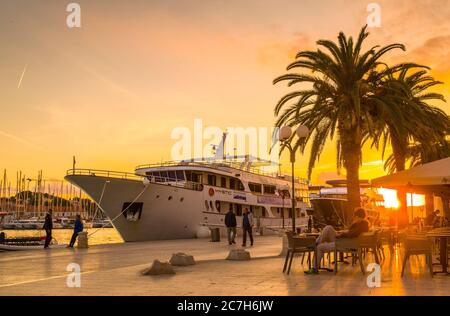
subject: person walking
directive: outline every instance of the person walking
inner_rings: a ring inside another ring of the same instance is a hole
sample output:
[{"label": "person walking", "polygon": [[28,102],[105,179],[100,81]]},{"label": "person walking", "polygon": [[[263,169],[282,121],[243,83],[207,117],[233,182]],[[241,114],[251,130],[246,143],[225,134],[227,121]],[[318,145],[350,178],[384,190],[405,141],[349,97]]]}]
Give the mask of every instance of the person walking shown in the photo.
[{"label": "person walking", "polygon": [[236,217],[232,209],[229,209],[228,213],[225,216],[225,224],[227,228],[227,233],[229,245],[235,244],[236,230],[237,225],[236,218]]},{"label": "person walking", "polygon": [[52,239],[52,232],[53,226],[52,215],[52,211],[50,208],[45,217],[45,219],[43,229],[45,230],[46,234],[46,236],[44,248],[48,248],[50,243]]},{"label": "person walking", "polygon": [[74,226],[74,231],[70,241],[70,243],[68,247],[72,248],[74,245],[79,233],[83,231],[84,227],[80,215],[76,215],[76,218]]},{"label": "person walking", "polygon": [[243,242],[242,246],[244,247],[246,246],[246,242],[247,234],[248,233],[250,239],[251,245],[252,247],[254,242],[253,237],[252,231],[253,223],[253,215],[249,212],[247,208],[244,209],[242,228],[243,232]]}]

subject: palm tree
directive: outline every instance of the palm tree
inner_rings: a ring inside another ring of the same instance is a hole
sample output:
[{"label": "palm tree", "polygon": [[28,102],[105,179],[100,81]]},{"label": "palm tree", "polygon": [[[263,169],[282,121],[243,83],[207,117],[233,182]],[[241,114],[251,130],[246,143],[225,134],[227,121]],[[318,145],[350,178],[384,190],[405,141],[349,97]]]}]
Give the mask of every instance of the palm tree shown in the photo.
[{"label": "palm tree", "polygon": [[[373,119],[377,121],[379,132],[377,136],[373,138],[373,144],[377,147],[382,144],[383,159],[387,143],[391,143],[392,153],[385,163],[385,168],[390,173],[405,170],[407,160],[420,154],[430,160],[424,156],[442,157],[448,148],[445,138],[450,128],[450,121],[447,115],[441,110],[430,105],[429,101],[438,100],[445,101],[444,97],[440,94],[428,92],[430,88],[442,83],[428,76],[424,66],[420,66],[421,69],[410,74],[410,72],[414,67],[408,66],[401,69],[396,73],[391,73],[380,81],[382,89],[391,94],[399,93],[403,95],[395,99],[395,107],[389,112],[378,112],[376,108],[372,113]],[[398,191],[397,195],[400,201],[401,211],[401,223],[407,223],[406,192]]]},{"label": "palm tree", "polygon": [[[288,73],[275,79],[274,84],[284,81],[288,81],[288,86],[301,85],[299,89],[282,97],[275,108],[275,114],[277,118],[276,126],[288,125],[293,126],[301,124],[308,126],[312,133],[303,144],[298,141],[293,148],[301,147],[303,151],[305,144],[312,139],[311,151],[308,174],[310,177],[312,169],[319,158],[325,143],[329,139],[337,138],[337,167],[345,166],[346,172],[349,210],[360,205],[359,169],[362,159],[361,147],[367,136],[375,132],[375,127],[371,113],[374,103],[380,111],[389,111],[395,98],[388,94],[380,93],[376,84],[380,73],[384,76],[400,69],[404,65],[388,68],[380,60],[385,54],[394,49],[406,50],[402,44],[393,44],[380,48],[376,46],[362,52],[362,44],[369,34],[364,26],[355,44],[352,37],[347,38],[342,31],[339,35],[337,43],[327,40],[317,40],[317,45],[326,50],[308,51],[302,51],[297,54],[296,60],[288,66],[287,70],[300,69],[301,73]],[[288,105],[291,100],[295,104]],[[383,72],[378,70],[383,67]]]},{"label": "palm tree", "polygon": [[[409,161],[409,167],[415,167],[427,163],[446,158],[450,157],[450,141],[447,141],[443,143],[430,142],[432,143],[419,143],[413,144],[408,146],[406,159],[404,160]],[[385,161],[385,169],[387,169],[389,173],[393,173],[396,169],[395,157],[392,153]]]},{"label": "palm tree", "polygon": [[379,135],[374,139],[374,145],[378,145],[381,139],[383,149],[383,157],[387,143],[390,143],[393,152],[386,162],[385,167],[389,173],[405,170],[408,156],[411,158],[411,151],[414,147],[416,154],[420,149],[425,156],[427,152],[438,157],[442,156],[445,152],[439,152],[439,148],[445,151],[447,147],[446,137],[449,133],[450,129],[450,120],[447,114],[440,109],[429,104],[429,101],[445,101],[442,94],[427,92],[432,87],[443,83],[427,75],[427,70],[421,70],[408,75],[409,68],[406,67],[401,69],[396,77],[391,76],[383,83],[387,85],[398,84],[403,87],[396,90],[404,94],[404,97],[397,99],[404,102],[397,103],[396,106],[401,113],[401,115],[389,113],[384,113],[378,114],[378,122],[381,126]]}]

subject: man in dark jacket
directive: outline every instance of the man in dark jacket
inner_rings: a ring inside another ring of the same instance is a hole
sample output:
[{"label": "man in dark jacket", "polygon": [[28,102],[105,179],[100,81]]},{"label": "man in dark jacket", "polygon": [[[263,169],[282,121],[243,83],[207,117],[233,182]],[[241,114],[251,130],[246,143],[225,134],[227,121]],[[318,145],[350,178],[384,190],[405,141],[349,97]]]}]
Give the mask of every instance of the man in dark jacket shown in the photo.
[{"label": "man in dark jacket", "polygon": [[48,248],[50,243],[52,239],[52,231],[53,227],[52,214],[52,210],[50,209],[46,215],[45,218],[45,220],[43,228],[45,230],[46,234],[46,236],[44,248]]},{"label": "man in dark jacket", "polygon": [[439,212],[440,214],[440,210],[435,210],[435,211],[428,215],[425,219],[425,225],[430,226],[437,227]]},{"label": "man in dark jacket", "polygon": [[243,232],[243,242],[242,246],[245,247],[246,245],[246,240],[247,232],[250,238],[251,245],[252,247],[254,242],[253,238],[252,229],[254,224],[253,221],[253,215],[249,212],[247,208],[244,209],[242,228]]},{"label": "man in dark jacket", "polygon": [[81,216],[80,215],[76,215],[76,218],[74,226],[74,230],[70,243],[68,247],[72,248],[73,247],[77,237],[79,233],[83,231],[84,228],[81,220]]},{"label": "man in dark jacket", "polygon": [[318,268],[322,259],[324,253],[332,251],[335,249],[335,242],[336,238],[357,238],[362,234],[369,231],[369,223],[366,219],[366,213],[365,209],[360,207],[355,209],[353,216],[353,222],[347,231],[339,234],[335,231],[333,227],[329,225],[322,230],[321,235],[317,238],[316,243],[316,254],[314,262],[314,268],[308,271],[305,271],[306,274],[318,274]]},{"label": "man in dark jacket", "polygon": [[236,230],[237,225],[236,218],[236,217],[231,208],[225,216],[225,224],[227,228],[227,233],[229,245],[235,244]]}]

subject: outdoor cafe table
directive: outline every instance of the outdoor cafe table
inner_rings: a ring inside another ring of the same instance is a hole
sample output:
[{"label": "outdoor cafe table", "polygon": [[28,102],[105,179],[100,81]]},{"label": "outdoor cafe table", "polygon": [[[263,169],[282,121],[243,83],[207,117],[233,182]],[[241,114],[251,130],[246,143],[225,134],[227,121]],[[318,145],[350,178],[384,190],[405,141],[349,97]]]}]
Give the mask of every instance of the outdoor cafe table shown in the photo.
[{"label": "outdoor cafe table", "polygon": [[426,236],[430,237],[439,238],[440,240],[440,263],[442,267],[442,271],[436,272],[437,273],[443,273],[448,275],[450,272],[448,271],[447,246],[447,238],[450,238],[450,227],[447,227],[443,228],[437,228],[427,232]]}]

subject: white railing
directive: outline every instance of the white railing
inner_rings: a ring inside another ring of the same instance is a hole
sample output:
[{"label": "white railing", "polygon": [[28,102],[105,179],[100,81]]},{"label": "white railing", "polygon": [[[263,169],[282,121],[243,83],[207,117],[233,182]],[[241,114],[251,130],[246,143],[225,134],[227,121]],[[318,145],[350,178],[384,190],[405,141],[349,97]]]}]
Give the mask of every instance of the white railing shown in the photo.
[{"label": "white railing", "polygon": [[71,175],[82,175],[95,176],[111,178],[129,179],[134,180],[142,180],[144,176],[142,175],[135,174],[131,173],[114,171],[105,170],[87,169],[69,169],[66,174],[70,176]]},{"label": "white railing", "polygon": [[[291,176],[287,175],[280,176],[278,173],[265,172],[256,167],[249,167],[243,161],[242,163],[231,161],[225,161],[227,160],[220,161],[206,160],[202,161],[196,160],[189,161],[170,161],[158,163],[138,165],[135,170],[156,168],[167,167],[179,167],[188,166],[201,167],[205,167],[217,170],[224,167],[232,168],[237,170],[244,171],[255,174],[273,177],[282,178],[286,180],[291,180]],[[296,183],[308,185],[310,183],[305,179],[299,178],[295,178]]]},{"label": "white railing", "polygon": [[113,171],[104,170],[86,169],[71,169],[67,171],[67,175],[72,175],[95,176],[102,177],[119,179],[136,180],[143,181],[144,178],[146,178],[152,183],[158,184],[178,187],[192,190],[201,191],[203,190],[203,184],[194,182],[177,179],[174,179],[166,177],[159,177],[142,175],[130,173]]}]

